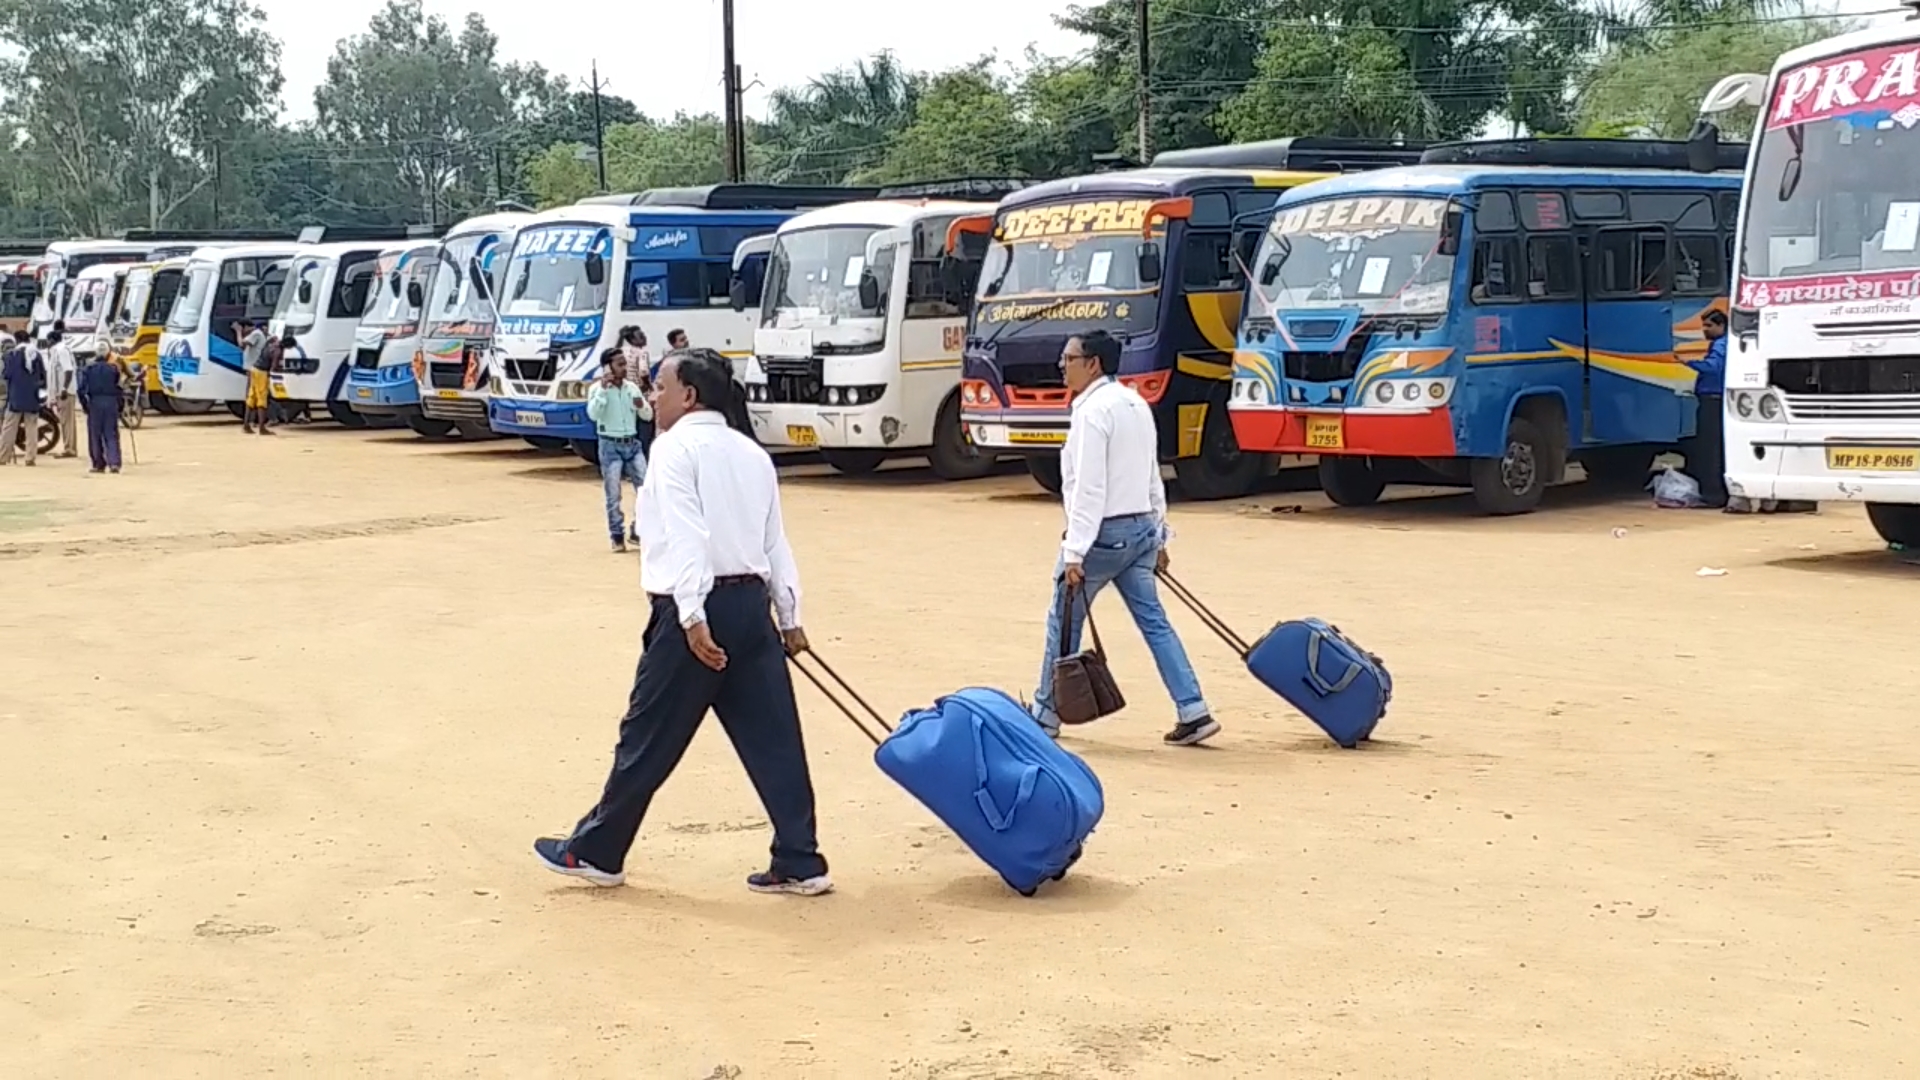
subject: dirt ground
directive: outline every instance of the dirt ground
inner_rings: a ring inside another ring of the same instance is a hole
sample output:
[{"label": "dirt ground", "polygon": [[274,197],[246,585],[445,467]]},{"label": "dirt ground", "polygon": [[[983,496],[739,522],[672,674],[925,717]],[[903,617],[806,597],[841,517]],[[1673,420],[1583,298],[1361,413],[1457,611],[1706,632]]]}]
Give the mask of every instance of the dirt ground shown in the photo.
[{"label": "dirt ground", "polygon": [[[1072,876],[1030,901],[1015,896],[871,763],[869,746],[808,687],[800,692],[837,894],[817,902],[748,894],[742,876],[765,865],[766,822],[717,725],[709,725],[650,815],[621,890],[586,889],[538,868],[529,841],[567,827],[598,795],[638,646],[637,558],[605,551],[597,487],[582,466],[505,441],[465,447],[317,425],[261,441],[224,419],[154,421],[138,434],[141,464],[120,477],[89,477],[75,461],[0,471],[0,746],[0,1077],[442,1076],[982,1080],[989,1078],[1889,1078],[1920,1073],[1920,984],[1913,916],[1920,893],[1920,676],[1909,639],[1920,570],[1886,554],[1857,510],[1746,519],[1603,501],[1572,487],[1527,519],[1480,520],[1455,497],[1337,512],[1315,494],[1176,508],[1175,569],[1249,635],[1282,614],[1326,615],[1388,660],[1399,688],[1377,744],[1341,753],[1257,686],[1190,616],[1175,613],[1225,731],[1209,750],[1163,749],[1171,711],[1117,601],[1101,602],[1130,711],[1067,740],[1103,777],[1109,812]],[[913,468],[854,480],[789,469],[784,493],[815,645],[890,713],[969,683],[1026,691],[1035,672],[1059,510],[1018,474],[950,487]]]}]

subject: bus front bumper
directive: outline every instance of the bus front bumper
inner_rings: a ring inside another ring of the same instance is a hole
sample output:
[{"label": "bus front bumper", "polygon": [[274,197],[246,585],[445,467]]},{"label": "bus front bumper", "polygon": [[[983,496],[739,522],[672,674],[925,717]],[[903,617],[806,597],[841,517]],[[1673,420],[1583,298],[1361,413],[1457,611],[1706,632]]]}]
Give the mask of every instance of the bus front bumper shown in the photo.
[{"label": "bus front bumper", "polygon": [[1262,453],[1340,455],[1419,458],[1448,458],[1458,454],[1449,407],[1417,411],[1357,410],[1314,412],[1264,408],[1232,408],[1230,416],[1237,444],[1244,451]]},{"label": "bus front bumper", "polygon": [[1920,504],[1920,437],[1876,438],[1850,435],[1843,439],[1825,440],[1739,433],[1730,423],[1726,441],[1726,475],[1729,494],[1756,500],[1837,501]]},{"label": "bus front bumper", "polygon": [[977,447],[1014,453],[1038,453],[1057,452],[1065,443],[1070,422],[1070,412],[1048,410],[1022,414],[1007,412],[962,412],[962,423],[972,443]]},{"label": "bus front bumper", "polygon": [[747,410],[755,438],[764,446],[806,448],[910,449],[902,439],[903,426],[898,417],[889,415],[893,410],[882,402],[867,406],[834,408],[803,404],[756,404],[748,404]]},{"label": "bus front bumper", "polygon": [[439,389],[422,394],[420,402],[423,414],[430,419],[457,421],[488,421],[488,402],[485,393],[446,389]]},{"label": "bus front bumper", "polygon": [[548,437],[587,441],[598,440],[597,429],[588,417],[585,402],[563,402],[540,400],[491,399],[487,403],[487,423],[495,433],[519,437]]}]

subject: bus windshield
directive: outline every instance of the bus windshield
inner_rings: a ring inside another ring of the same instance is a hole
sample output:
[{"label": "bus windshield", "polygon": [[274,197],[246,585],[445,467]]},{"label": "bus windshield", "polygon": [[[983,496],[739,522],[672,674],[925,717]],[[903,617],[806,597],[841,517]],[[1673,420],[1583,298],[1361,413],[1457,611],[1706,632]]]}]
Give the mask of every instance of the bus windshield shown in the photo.
[{"label": "bus windshield", "polygon": [[181,334],[191,334],[199,329],[211,295],[217,268],[207,264],[195,264],[185,271],[183,284],[165,324],[165,331]]},{"label": "bus windshield", "polygon": [[[1920,133],[1912,126],[1920,111],[1920,93],[1914,93],[1914,45],[1910,43],[1824,58],[1781,74],[1754,152],[1754,165],[1746,193],[1739,271],[1743,280],[1825,275],[1843,275],[1920,269],[1920,199],[1912,179],[1920,167]],[[1744,308],[1793,299],[1774,288],[1744,280],[1739,301]],[[1858,282],[1852,295],[1838,289],[1808,299],[1871,299],[1888,294],[1881,283]]]},{"label": "bus windshield", "polygon": [[489,285],[497,284],[499,277],[497,262],[487,256],[499,245],[498,234],[482,233],[453,238],[445,243],[440,260],[440,271],[436,274],[426,307],[428,328],[467,323],[492,323],[493,309],[487,298],[487,289],[477,288],[472,276],[474,259],[482,258],[482,271],[490,273]]},{"label": "bus windshield", "polygon": [[[599,314],[607,308],[611,231],[604,226],[556,225],[530,229],[518,235],[508,273],[508,283],[502,314],[512,316]],[[598,285],[590,281],[587,266],[590,253],[600,255],[603,268]]]},{"label": "bus windshield", "polygon": [[328,261],[317,258],[303,258],[296,260],[294,278],[290,285],[281,290],[272,319],[283,322],[289,331],[296,331],[313,326],[321,298],[320,290],[328,265]]},{"label": "bus windshield", "polygon": [[106,302],[110,279],[92,278],[77,284],[72,293],[64,319],[65,329],[70,333],[86,333],[95,330],[102,313],[100,309]]},{"label": "bus windshield", "polygon": [[38,283],[34,275],[16,270],[0,275],[0,319],[22,319],[30,317],[38,291]]},{"label": "bus windshield", "polygon": [[417,324],[421,314],[420,308],[411,304],[408,298],[409,286],[417,283],[424,291],[429,283],[434,261],[417,253],[408,261],[406,270],[400,272],[398,282],[394,280],[395,264],[384,258],[380,260],[379,270],[367,294],[367,305],[361,317],[361,325],[382,328],[408,328]]},{"label": "bus windshield", "polygon": [[166,323],[185,280],[185,272],[179,268],[168,268],[155,271],[152,276],[151,289],[142,306],[136,310],[138,324],[147,326]]},{"label": "bus windshield", "polygon": [[1328,199],[1290,206],[1277,211],[1253,261],[1255,304],[1250,314],[1269,315],[1280,309],[1357,308],[1368,314],[1442,314],[1447,308],[1454,259],[1438,250],[1448,199],[1369,196]]},{"label": "bus windshield", "polygon": [[117,330],[123,328],[129,331],[138,327],[152,289],[153,271],[147,268],[138,268],[129,271],[116,309],[111,315],[111,326]]},{"label": "bus windshield", "polygon": [[1139,233],[1071,234],[996,242],[988,248],[980,278],[979,298],[984,301],[1039,297],[1080,296],[1112,298],[1113,293],[1151,291],[1151,287],[1143,288],[1138,277],[1138,250],[1142,241]]},{"label": "bus windshield", "polygon": [[763,290],[762,319],[771,321],[778,311],[799,311],[807,314],[855,318],[874,318],[884,314],[879,304],[871,308],[861,305],[859,285],[866,267],[866,243],[880,229],[870,226],[830,226],[781,234],[774,240]]}]

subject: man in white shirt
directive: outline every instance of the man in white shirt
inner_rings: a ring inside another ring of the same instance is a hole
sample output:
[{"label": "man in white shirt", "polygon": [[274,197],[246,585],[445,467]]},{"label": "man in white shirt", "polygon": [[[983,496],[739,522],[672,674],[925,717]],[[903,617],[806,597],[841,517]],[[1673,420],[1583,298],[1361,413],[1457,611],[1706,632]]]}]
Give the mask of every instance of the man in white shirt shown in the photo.
[{"label": "man in white shirt", "polygon": [[1062,452],[1063,496],[1067,525],[1054,575],[1056,583],[1035,705],[1036,719],[1050,735],[1058,736],[1059,719],[1053,708],[1052,678],[1060,637],[1059,620],[1070,590],[1074,590],[1068,648],[1079,651],[1085,608],[1109,583],[1117,589],[1145,640],[1176,708],[1176,724],[1163,738],[1169,745],[1196,746],[1219,732],[1182,644],[1158,598],[1155,571],[1167,565],[1166,499],[1160,472],[1157,429],[1151,408],[1135,391],[1116,380],[1121,354],[1121,342],[1101,330],[1068,340],[1059,363],[1073,400],[1068,438]]},{"label": "man in white shirt", "polygon": [[817,850],[814,797],[786,656],[809,647],[800,623],[798,573],[782,524],[775,467],[766,452],[727,425],[721,412],[732,387],[728,360],[710,349],[695,349],[665,356],[655,385],[654,414],[660,430],[637,511],[642,548],[642,584],[651,599],[651,615],[613,766],[600,801],[566,838],[541,838],[535,852],[548,869],[607,887],[624,883],[624,862],[654,794],[678,764],[710,707],[716,713],[765,807],[773,828],[772,866],[746,881],[752,891],[814,896],[830,891],[827,863]]},{"label": "man in white shirt", "polygon": [[61,447],[56,458],[73,458],[77,456],[76,388],[78,372],[75,357],[64,337],[63,324],[57,322],[48,337],[47,363],[48,392],[56,413],[61,433]]}]

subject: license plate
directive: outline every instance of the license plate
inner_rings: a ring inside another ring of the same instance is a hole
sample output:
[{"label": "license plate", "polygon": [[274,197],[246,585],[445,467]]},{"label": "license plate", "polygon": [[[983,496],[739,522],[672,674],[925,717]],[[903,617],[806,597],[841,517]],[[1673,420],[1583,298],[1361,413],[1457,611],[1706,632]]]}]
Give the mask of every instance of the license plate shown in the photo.
[{"label": "license plate", "polygon": [[459,392],[452,390],[441,390],[437,392],[437,397],[444,399],[456,400],[460,398]]},{"label": "license plate", "polygon": [[1020,444],[1064,444],[1067,438],[1067,433],[1063,431],[1047,430],[1031,430],[1027,431],[1015,430],[1009,432],[1008,438],[1011,443]]},{"label": "license plate", "polygon": [[812,426],[794,425],[787,425],[786,431],[789,442],[793,445],[804,447],[818,446],[818,436],[816,431]]},{"label": "license plate", "polygon": [[355,392],[357,398],[364,399],[370,399],[374,396],[371,388],[358,388]]},{"label": "license plate", "polygon": [[1831,447],[1826,450],[1827,465],[1831,469],[1857,471],[1913,471],[1920,468],[1920,449],[1853,447]]},{"label": "license plate", "polygon": [[1344,449],[1343,419],[1339,417],[1309,416],[1306,419],[1306,446],[1310,449]]},{"label": "license plate", "polygon": [[545,418],[543,413],[536,411],[515,411],[515,421],[518,425],[528,427],[544,427]]}]

